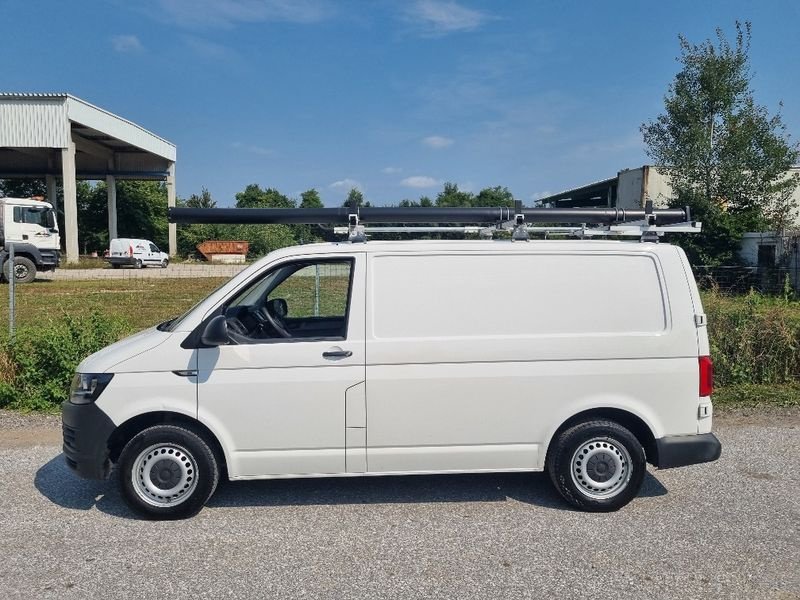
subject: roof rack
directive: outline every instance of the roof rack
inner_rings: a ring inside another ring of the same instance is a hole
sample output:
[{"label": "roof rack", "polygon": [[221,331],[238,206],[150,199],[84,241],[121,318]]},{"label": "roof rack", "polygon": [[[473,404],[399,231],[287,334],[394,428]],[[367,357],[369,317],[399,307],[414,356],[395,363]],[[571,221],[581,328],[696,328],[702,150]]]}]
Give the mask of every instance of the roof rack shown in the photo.
[{"label": "roof rack", "polygon": [[[513,241],[529,240],[530,234],[563,235],[584,238],[600,236],[637,236],[643,241],[657,241],[664,233],[695,233],[701,231],[701,223],[692,221],[689,206],[682,209],[653,209],[652,201],[647,201],[644,209],[598,208],[524,208],[519,200],[514,207],[360,207],[353,205],[347,207],[307,209],[301,208],[169,208],[169,221],[175,223],[232,224],[333,224],[335,233],[345,235],[353,242],[365,242],[368,234],[395,233],[453,233],[476,234],[490,239],[497,232],[510,232]],[[547,224],[534,227],[530,223]]]}]

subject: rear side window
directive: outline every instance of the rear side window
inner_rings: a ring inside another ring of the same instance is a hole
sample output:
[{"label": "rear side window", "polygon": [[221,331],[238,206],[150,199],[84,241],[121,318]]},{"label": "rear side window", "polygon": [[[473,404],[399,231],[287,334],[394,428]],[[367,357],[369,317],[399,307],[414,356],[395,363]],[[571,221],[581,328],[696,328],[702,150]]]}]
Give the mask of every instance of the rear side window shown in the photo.
[{"label": "rear side window", "polygon": [[647,255],[553,254],[533,255],[474,255],[380,256],[373,258],[372,277],[373,334],[378,338],[487,337],[529,335],[581,335],[659,333],[667,327],[666,306],[656,261]]}]

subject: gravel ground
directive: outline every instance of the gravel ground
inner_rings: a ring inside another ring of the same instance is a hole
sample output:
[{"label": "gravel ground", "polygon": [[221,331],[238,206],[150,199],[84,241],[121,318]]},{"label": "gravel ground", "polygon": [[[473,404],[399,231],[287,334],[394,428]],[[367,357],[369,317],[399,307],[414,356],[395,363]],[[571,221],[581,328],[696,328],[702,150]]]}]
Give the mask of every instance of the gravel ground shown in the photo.
[{"label": "gravel ground", "polygon": [[[723,456],[717,463],[649,473],[640,497],[615,514],[584,514],[567,509],[542,474],[408,477],[232,483],[224,485],[197,518],[181,522],[148,522],[135,519],[122,502],[114,482],[80,481],[67,469],[53,436],[59,423],[49,417],[26,417],[0,411],[0,552],[5,559],[0,574],[0,598],[385,598],[389,599],[448,598],[800,598],[800,421],[794,412],[768,418],[738,414],[717,420],[715,429],[723,444]],[[24,443],[4,443],[28,419],[34,434]]]}]

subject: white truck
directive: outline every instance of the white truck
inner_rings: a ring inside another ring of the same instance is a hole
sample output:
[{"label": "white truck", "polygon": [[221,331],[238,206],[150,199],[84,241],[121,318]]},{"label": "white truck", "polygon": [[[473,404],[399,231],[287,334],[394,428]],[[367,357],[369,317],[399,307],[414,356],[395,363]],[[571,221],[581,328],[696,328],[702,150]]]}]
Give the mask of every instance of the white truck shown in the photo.
[{"label": "white truck", "polygon": [[0,263],[6,282],[11,278],[12,268],[10,260],[10,247],[14,246],[14,256],[13,275],[17,283],[28,283],[34,281],[37,271],[54,271],[59,264],[60,250],[60,238],[54,211],[51,204],[35,198],[26,199],[16,198],[0,198]]}]

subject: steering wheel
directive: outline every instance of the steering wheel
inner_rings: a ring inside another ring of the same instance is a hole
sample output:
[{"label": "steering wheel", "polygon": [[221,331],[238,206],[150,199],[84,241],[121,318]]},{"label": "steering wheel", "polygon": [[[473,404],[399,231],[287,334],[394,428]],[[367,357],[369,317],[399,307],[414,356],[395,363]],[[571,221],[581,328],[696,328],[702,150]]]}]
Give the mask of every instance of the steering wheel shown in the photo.
[{"label": "steering wheel", "polygon": [[291,338],[292,334],[288,331],[278,317],[274,316],[270,312],[265,306],[262,306],[252,311],[253,316],[258,320],[261,325],[267,324],[277,332],[282,338]]},{"label": "steering wheel", "polygon": [[244,324],[236,317],[227,317],[226,322],[228,329],[230,341],[234,344],[244,343],[242,338],[248,339],[248,331]]}]

